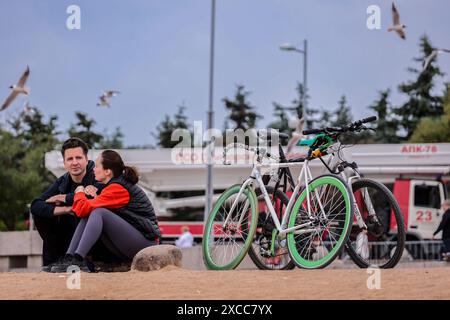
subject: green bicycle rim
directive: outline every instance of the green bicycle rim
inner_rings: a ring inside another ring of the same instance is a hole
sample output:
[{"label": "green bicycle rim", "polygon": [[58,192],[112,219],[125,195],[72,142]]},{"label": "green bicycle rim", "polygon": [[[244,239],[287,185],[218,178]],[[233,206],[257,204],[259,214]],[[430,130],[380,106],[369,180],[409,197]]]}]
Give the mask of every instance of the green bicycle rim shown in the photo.
[{"label": "green bicycle rim", "polygon": [[[296,243],[292,232],[287,235],[289,252],[296,263],[303,268],[312,269],[320,268],[327,265],[335,256],[345,243],[347,239],[348,232],[352,217],[351,212],[351,204],[348,192],[346,186],[337,178],[330,176],[323,177],[320,177],[313,181],[309,186],[310,192],[322,185],[327,184],[337,187],[344,196],[346,210],[345,213],[345,221],[344,228],[337,243],[329,253],[319,260],[313,261],[306,260],[300,255],[296,249]],[[302,203],[306,197],[307,193],[306,188],[298,198],[292,210],[289,220],[289,228],[294,227],[296,218]]]},{"label": "green bicycle rim", "polygon": [[237,267],[246,255],[253,240],[253,236],[256,230],[257,225],[258,213],[259,213],[256,204],[256,196],[253,190],[246,188],[243,192],[250,202],[250,207],[252,211],[251,224],[247,238],[241,251],[232,261],[225,265],[221,266],[216,264],[213,260],[211,256],[208,244],[210,243],[214,219],[225,201],[231,196],[238,193],[242,185],[235,185],[226,190],[219,198],[209,216],[204,229],[203,240],[202,244],[204,261],[207,268],[213,270],[230,270]]}]

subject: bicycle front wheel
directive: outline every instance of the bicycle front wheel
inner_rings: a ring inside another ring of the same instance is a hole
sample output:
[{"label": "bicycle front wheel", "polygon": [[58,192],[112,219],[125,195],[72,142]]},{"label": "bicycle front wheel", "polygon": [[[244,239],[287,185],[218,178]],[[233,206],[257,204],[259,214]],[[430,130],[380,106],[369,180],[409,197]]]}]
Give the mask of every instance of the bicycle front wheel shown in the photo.
[{"label": "bicycle front wheel", "polygon": [[330,264],[340,252],[347,240],[352,225],[353,215],[353,201],[346,184],[339,176],[324,175],[310,181],[308,191],[304,189],[296,201],[289,217],[288,228],[296,228],[287,234],[289,252],[294,263],[299,267],[309,269],[323,268]]},{"label": "bicycle front wheel", "polygon": [[215,270],[228,270],[236,268],[244,258],[252,242],[257,225],[258,214],[256,196],[253,190],[247,187],[237,198],[242,185],[235,185],[224,191],[215,204],[209,216],[204,228],[202,248],[204,261],[207,268]]}]

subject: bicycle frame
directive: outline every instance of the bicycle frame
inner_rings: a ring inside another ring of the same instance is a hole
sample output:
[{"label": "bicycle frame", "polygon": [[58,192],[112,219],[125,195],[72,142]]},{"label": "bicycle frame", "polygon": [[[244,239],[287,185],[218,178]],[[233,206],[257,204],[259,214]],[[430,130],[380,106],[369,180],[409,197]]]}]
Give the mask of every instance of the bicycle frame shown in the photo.
[{"label": "bicycle frame", "polygon": [[[354,166],[346,166],[351,168],[353,174],[347,174],[345,169],[340,171],[341,177],[346,181],[349,188],[354,201],[354,211],[357,221],[359,227],[363,229],[367,230],[367,226],[364,221],[362,217],[361,213],[358,207],[352,187],[353,180],[360,179],[362,177],[357,167],[357,165],[355,162]],[[331,153],[326,166],[328,170],[332,173],[336,174],[335,170],[339,163],[340,164],[339,160],[342,160],[342,158],[335,155],[335,153]],[[377,216],[375,211],[369,194],[368,193],[367,188],[363,188],[363,198],[365,202],[368,212],[370,216]]]},{"label": "bicycle frame", "polygon": [[[309,226],[313,223],[309,222],[290,228],[286,228],[288,216],[289,216],[296,200],[300,189],[300,183],[304,178],[307,194],[307,212],[309,217],[312,219],[309,192],[309,179],[312,179],[312,175],[308,165],[309,161],[305,160],[298,178],[298,182],[289,201],[284,215],[281,222],[279,220],[271,201],[262,179],[261,170],[262,167],[289,167],[298,165],[298,163],[280,163],[264,165],[260,164],[254,164],[250,177],[245,180],[240,189],[236,198],[233,203],[229,213],[223,224],[224,228],[237,205],[239,199],[246,188],[250,187],[254,189],[254,182],[256,182],[260,188],[264,197],[265,202],[269,210],[271,216],[275,224],[278,234],[281,239],[285,238],[286,234],[293,232],[296,234],[301,234],[315,232],[316,228],[312,229],[298,230]],[[241,224],[245,213],[248,208],[248,201],[244,206],[243,212],[239,220],[239,224]],[[325,216],[324,208],[318,196],[318,202],[322,215]],[[317,197],[317,190],[315,190],[316,195]]]}]

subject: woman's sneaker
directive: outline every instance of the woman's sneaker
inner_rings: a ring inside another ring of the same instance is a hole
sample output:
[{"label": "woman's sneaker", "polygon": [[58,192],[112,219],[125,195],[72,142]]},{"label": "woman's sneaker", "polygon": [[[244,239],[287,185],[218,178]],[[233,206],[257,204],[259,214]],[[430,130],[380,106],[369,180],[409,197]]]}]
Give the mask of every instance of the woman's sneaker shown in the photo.
[{"label": "woman's sneaker", "polygon": [[[94,271],[94,267],[93,265],[89,265],[85,259],[81,259],[70,255],[66,255],[66,256],[61,263],[55,265],[51,268],[51,272],[54,273],[67,273],[70,266],[78,267],[80,271],[85,272],[92,272]],[[72,272],[74,271],[73,269]]]}]

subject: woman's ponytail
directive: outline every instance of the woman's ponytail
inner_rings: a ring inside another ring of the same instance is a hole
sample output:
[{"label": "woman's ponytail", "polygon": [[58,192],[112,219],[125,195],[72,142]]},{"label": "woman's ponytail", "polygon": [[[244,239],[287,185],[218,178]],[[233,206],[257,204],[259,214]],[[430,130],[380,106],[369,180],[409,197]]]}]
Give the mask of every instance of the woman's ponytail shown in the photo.
[{"label": "woman's ponytail", "polygon": [[136,168],[135,167],[125,166],[124,169],[123,173],[124,177],[125,180],[133,184],[135,184],[139,181],[138,172]]}]

